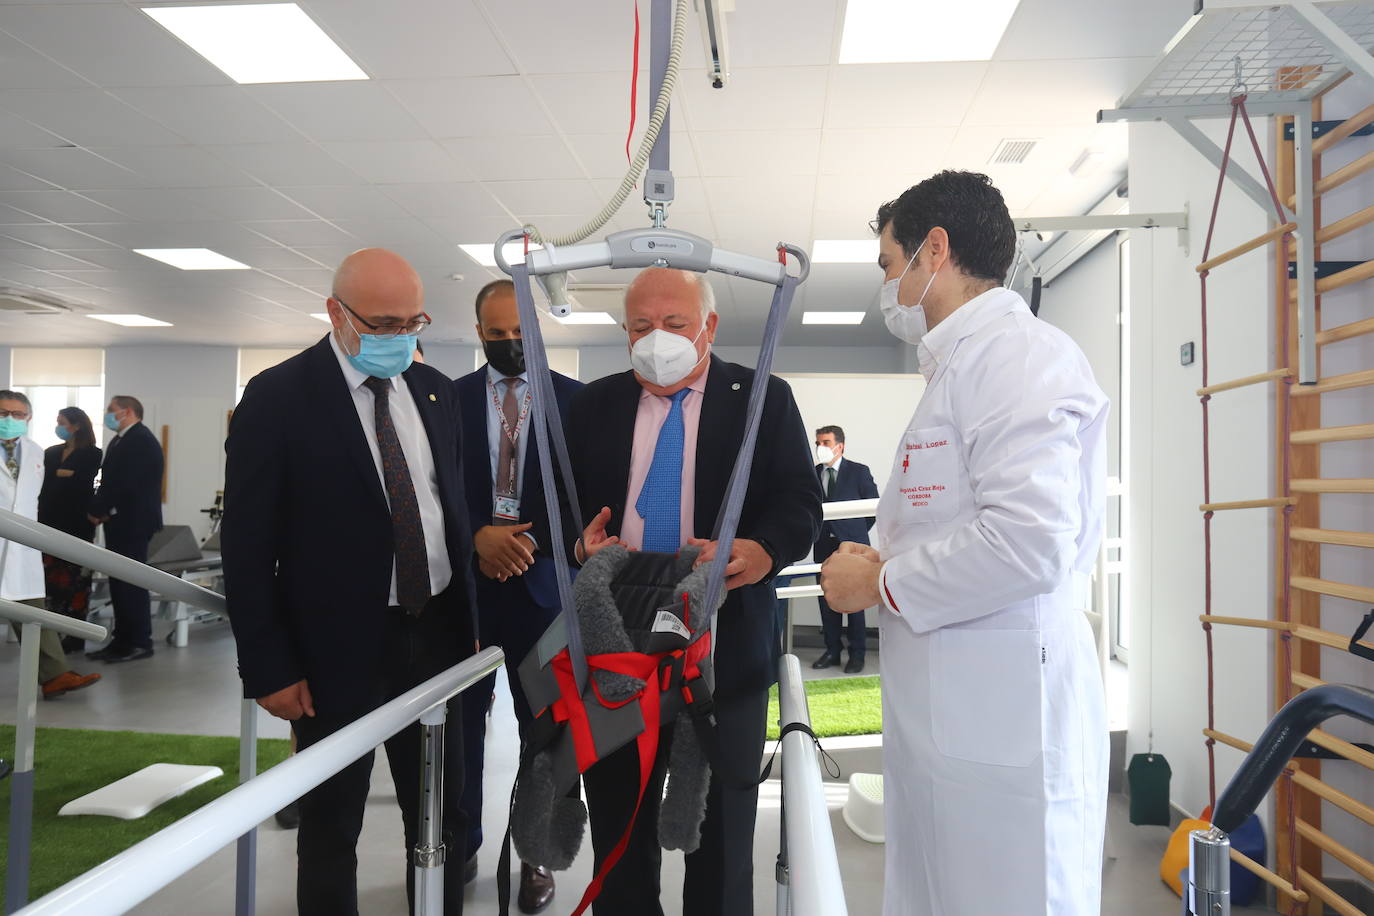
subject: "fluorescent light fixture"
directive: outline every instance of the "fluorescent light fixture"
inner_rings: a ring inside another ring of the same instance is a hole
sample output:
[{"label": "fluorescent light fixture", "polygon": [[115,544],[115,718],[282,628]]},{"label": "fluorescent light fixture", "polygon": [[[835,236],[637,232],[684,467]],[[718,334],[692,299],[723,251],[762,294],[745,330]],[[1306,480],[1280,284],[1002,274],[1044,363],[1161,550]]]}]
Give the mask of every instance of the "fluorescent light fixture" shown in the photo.
[{"label": "fluorescent light fixture", "polygon": [[560,324],[569,325],[613,325],[617,323],[614,317],[606,312],[574,312],[565,317],[553,316]]},{"label": "fluorescent light fixture", "polygon": [[862,323],[866,313],[862,311],[804,311],[802,323],[806,325],[858,325]]},{"label": "fluorescent light fixture", "polygon": [[325,323],[328,323],[332,324],[332,320],[327,312],[325,313],[310,313],[310,317]]},{"label": "fluorescent light fixture", "polygon": [[143,7],[144,12],[239,84],[353,80],[369,79],[367,75],[296,3],[268,3],[246,4],[222,3],[216,5]]},{"label": "fluorescent light fixture", "polygon": [[205,248],[173,248],[169,249],[133,249],[133,252],[183,270],[250,270],[249,266]]},{"label": "fluorescent light fixture", "polygon": [[[494,242],[460,244],[458,247],[479,264],[486,267],[497,267]],[[504,246],[503,253],[507,264],[524,263],[524,241],[511,241]],[[531,250],[538,249],[543,246],[531,244]]]},{"label": "fluorescent light fixture", "polygon": [[910,0],[848,0],[839,55],[839,64],[966,61],[983,61],[991,59],[1018,5],[1020,0],[962,0],[956,3],[917,3]]},{"label": "fluorescent light fixture", "polygon": [[814,240],[811,257],[812,263],[863,263],[876,265],[879,253],[879,243],[877,239],[865,239],[861,240]]},{"label": "fluorescent light fixture", "polygon": [[136,314],[92,314],[87,317],[97,320],[126,327],[172,327],[171,323]]}]

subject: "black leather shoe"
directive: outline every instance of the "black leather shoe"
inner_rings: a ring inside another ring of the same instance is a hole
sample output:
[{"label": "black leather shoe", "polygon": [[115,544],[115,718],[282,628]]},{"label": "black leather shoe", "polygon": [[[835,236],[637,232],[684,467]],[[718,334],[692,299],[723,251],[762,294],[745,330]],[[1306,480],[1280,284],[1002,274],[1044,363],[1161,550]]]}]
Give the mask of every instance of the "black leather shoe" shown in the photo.
[{"label": "black leather shoe", "polygon": [[826,651],[811,665],[812,669],[818,670],[836,666],[839,662],[839,655]]},{"label": "black leather shoe", "polygon": [[465,885],[472,883],[476,879],[478,872],[478,858],[475,854],[465,862],[463,877],[463,881]]},{"label": "black leather shoe", "polygon": [[108,664],[114,664],[145,659],[153,656],[154,650],[150,647],[143,648],[130,648],[117,652],[105,656],[103,660]]},{"label": "black leather shoe", "polygon": [[113,655],[126,653],[127,649],[111,643],[105,647],[85,653],[87,659],[99,661],[103,661]]},{"label": "black leather shoe", "polygon": [[856,658],[851,655],[849,660],[844,667],[844,672],[848,674],[854,674],[861,673],[865,667],[865,662],[862,657]]},{"label": "black leather shoe", "polygon": [[555,882],[551,871],[544,867],[522,863],[520,887],[517,901],[520,911],[527,914],[537,914],[547,908],[555,896]]},{"label": "black leather shoe", "polygon": [[70,653],[83,651],[85,647],[85,640],[79,637],[71,636],[64,636],[62,639],[62,645],[64,653]]},{"label": "black leather shoe", "polygon": [[274,816],[275,821],[279,827],[285,830],[293,830],[298,828],[300,823],[299,802],[293,801],[277,812]]}]

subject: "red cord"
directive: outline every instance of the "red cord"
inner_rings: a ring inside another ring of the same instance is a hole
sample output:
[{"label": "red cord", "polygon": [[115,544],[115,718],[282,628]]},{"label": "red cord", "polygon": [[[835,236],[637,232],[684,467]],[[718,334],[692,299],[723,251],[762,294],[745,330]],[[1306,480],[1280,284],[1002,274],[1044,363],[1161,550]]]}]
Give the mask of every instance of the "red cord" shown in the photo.
[{"label": "red cord", "polygon": [[637,84],[640,50],[640,19],[637,0],[634,1],[634,34],[632,72],[630,95],[630,124],[625,147],[627,162],[632,161],[630,151],[636,123],[637,111]]}]

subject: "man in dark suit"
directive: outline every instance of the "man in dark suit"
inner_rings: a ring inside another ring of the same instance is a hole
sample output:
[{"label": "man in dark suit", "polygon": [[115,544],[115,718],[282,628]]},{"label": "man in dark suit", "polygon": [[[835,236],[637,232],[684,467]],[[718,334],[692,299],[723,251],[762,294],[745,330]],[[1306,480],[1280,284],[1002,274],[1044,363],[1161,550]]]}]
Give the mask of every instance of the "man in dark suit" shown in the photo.
[{"label": "man in dark suit", "polygon": [[[165,457],[156,436],[143,424],[144,408],[138,399],[128,396],[112,396],[103,419],[106,427],[114,433],[106,448],[101,470],[101,483],[92,500],[88,520],[104,526],[105,545],[109,550],[146,564],[150,538],[162,528],[161,493]],[[154,654],[151,636],[151,604],[148,590],[116,579],[110,579],[110,591],[115,619],[114,635],[108,647],[87,654],[90,658],[116,663],[149,658]]]},{"label": "man in dark suit", "polygon": [[[233,416],[228,442],[222,544],[228,610],[236,639],[245,694],[277,717],[289,720],[302,750],[473,653],[477,632],[471,566],[472,549],[461,472],[460,420],[451,380],[435,369],[411,362],[416,337],[428,324],[419,277],[404,259],[380,248],[352,253],[339,268],[327,306],[334,330],[313,347],[251,379]],[[299,807],[297,904],[301,914],[357,914],[355,845],[361,829],[373,758],[371,752],[303,797]],[[459,804],[462,776],[461,701],[449,702],[444,771],[445,914],[462,911],[465,824]],[[410,853],[417,843],[420,766],[419,725],[413,724],[385,743]],[[406,867],[407,891],[412,894],[413,870]]]},{"label": "man in dark suit", "polygon": [[[711,536],[744,435],[746,407],[754,372],[709,355],[718,320],[709,283],[702,276],[666,268],[642,271],[626,292],[625,311],[633,370],[590,383],[575,397],[569,422],[570,452],[587,527],[574,549],[580,560],[609,543],[673,553],[686,544],[703,545],[702,561],[715,557]],[[799,411],[785,382],[770,376],[749,486],[736,540],[726,568],[728,595],[715,623],[715,696],[722,766],[713,768],[699,850],[686,857],[683,912],[687,916],[748,916],[753,906],[753,845],[758,772],[764,741],[769,687],[776,679],[780,648],[771,580],[779,570],[805,555],[820,528],[821,500]],[[658,804],[670,749],[670,731],[662,732],[653,776],[627,850],[609,875],[594,906],[598,914],[662,914],[659,898]],[[634,808],[639,783],[638,750],[632,742],[593,765],[583,776],[597,867],[620,839]]]},{"label": "man in dark suit", "polygon": [[[832,425],[817,429],[815,439],[817,463],[815,468],[826,502],[878,498],[879,494],[868,466],[844,458],[845,439],[843,429]],[[864,611],[843,615],[830,609],[824,598],[818,599],[826,647],[826,651],[812,664],[812,669],[823,669],[839,664],[842,650],[841,634],[844,629],[849,647],[849,660],[844,669],[849,674],[861,673],[865,665],[866,635]],[[867,545],[875,517],[840,519],[823,522],[813,553],[815,562],[824,563],[844,541]]]},{"label": "man in dark suit", "polygon": [[[533,717],[515,669],[560,611],[553,563],[546,551],[556,533],[549,531],[537,450],[530,431],[530,387],[524,359],[518,310],[511,280],[496,280],[483,287],[476,299],[477,329],[488,363],[455,383],[465,425],[463,433],[466,499],[477,557],[475,561],[481,644],[503,646],[508,658],[506,669],[519,728],[522,734]],[[476,876],[476,852],[482,843],[481,823],[485,729],[496,673],[463,694],[466,761],[463,807],[468,819],[468,876]],[[554,878],[548,868],[522,863],[517,904],[523,913],[544,911],[554,897]],[[553,385],[561,413],[566,416],[573,394],[583,386],[573,379],[554,372]]]}]

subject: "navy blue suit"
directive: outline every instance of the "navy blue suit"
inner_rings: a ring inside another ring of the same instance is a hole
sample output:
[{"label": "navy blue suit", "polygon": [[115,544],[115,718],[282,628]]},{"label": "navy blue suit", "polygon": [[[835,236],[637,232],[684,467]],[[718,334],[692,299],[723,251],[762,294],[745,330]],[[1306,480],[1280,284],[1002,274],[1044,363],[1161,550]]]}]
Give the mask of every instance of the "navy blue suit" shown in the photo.
[{"label": "navy blue suit", "polygon": [[[161,508],[161,489],[164,467],[162,446],[152,432],[140,421],[127,428],[122,436],[111,439],[104,453],[100,486],[91,501],[90,515],[110,519],[104,523],[105,546],[110,550],[146,564],[150,538],[163,527]],[[151,601],[146,589],[112,578],[110,582],[110,592],[115,618],[115,627],[111,645],[120,649],[151,648]]]},{"label": "navy blue suit", "polygon": [[[851,660],[863,661],[866,649],[865,611],[844,615],[830,609],[823,596],[818,599],[827,652],[838,658],[842,648],[841,635],[843,630],[847,636]],[[835,482],[830,492],[826,494],[827,466],[818,464],[814,467],[826,502],[877,498],[879,494],[868,466],[842,458],[836,473]],[[865,518],[843,519],[823,522],[813,555],[816,562],[823,563],[845,541],[869,545],[869,531],[876,520],[873,516]]]},{"label": "navy blue suit", "polygon": [[[501,582],[482,576],[473,557],[473,574],[476,581],[480,643],[504,647],[507,657],[506,671],[518,722],[522,731],[532,715],[517,676],[517,666],[560,612],[553,560],[547,550],[552,543],[535,438],[527,441],[521,488],[520,522],[533,524],[528,533],[539,547],[534,564],[524,575]],[[476,371],[454,381],[463,419],[463,479],[471,535],[493,522],[493,484],[490,455],[493,444],[489,440],[488,417],[492,404],[486,364]],[[461,804],[468,820],[468,857],[474,855],[482,842],[481,820],[486,719],[495,683],[495,672],[464,693],[465,785]],[[553,383],[561,414],[566,417],[574,394],[583,386],[578,381],[553,372]]]}]

